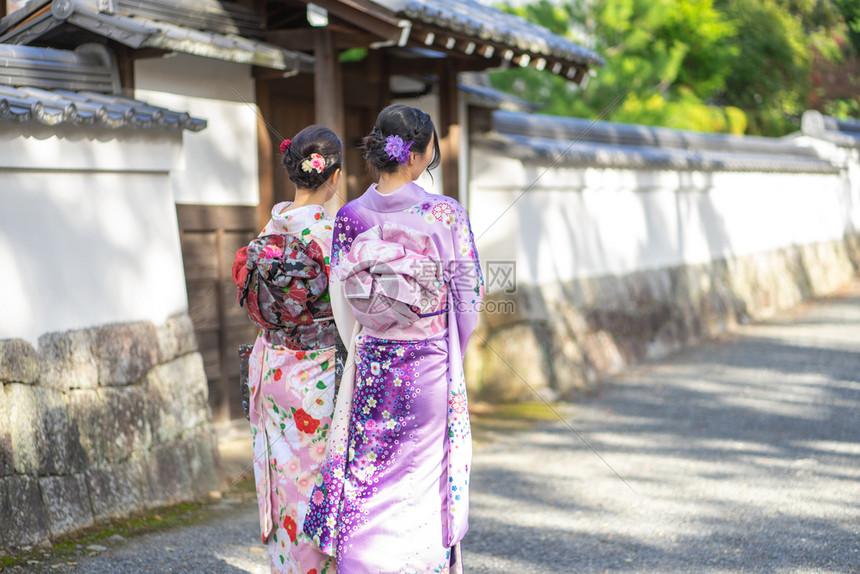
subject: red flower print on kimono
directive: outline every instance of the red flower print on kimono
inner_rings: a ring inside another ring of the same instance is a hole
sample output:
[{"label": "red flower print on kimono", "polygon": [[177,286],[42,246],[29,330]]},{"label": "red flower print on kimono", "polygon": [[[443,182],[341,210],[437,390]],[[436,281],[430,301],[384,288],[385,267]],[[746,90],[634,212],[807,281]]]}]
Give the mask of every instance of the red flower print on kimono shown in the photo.
[{"label": "red flower print on kimono", "polygon": [[449,402],[451,409],[456,413],[462,413],[466,411],[466,396],[462,393],[452,393],[452,396]]},{"label": "red flower print on kimono", "polygon": [[295,520],[290,516],[286,516],[283,522],[283,527],[287,532],[291,542],[294,542],[297,536],[297,525]]},{"label": "red flower print on kimono", "polygon": [[294,412],[294,418],[297,429],[308,434],[313,434],[316,430],[320,423],[320,420],[312,418],[304,409],[299,409]]}]

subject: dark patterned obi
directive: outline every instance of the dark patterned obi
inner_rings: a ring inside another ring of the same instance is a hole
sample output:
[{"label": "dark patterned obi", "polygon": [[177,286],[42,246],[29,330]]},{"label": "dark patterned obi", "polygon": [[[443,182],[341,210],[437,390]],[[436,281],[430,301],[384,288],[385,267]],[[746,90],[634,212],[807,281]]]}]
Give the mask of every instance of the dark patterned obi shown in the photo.
[{"label": "dark patterned obi", "polygon": [[265,331],[268,344],[296,350],[313,350],[341,344],[332,313],[324,253],[316,242],[303,240],[288,233],[260,236],[238,251],[233,266],[233,278],[238,290],[238,302],[245,307],[251,320]]}]

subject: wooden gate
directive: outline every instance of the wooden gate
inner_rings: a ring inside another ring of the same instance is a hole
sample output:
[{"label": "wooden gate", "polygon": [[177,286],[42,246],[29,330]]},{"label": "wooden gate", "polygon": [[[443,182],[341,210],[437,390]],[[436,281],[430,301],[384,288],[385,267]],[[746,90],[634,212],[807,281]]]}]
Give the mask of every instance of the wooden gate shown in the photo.
[{"label": "wooden gate", "polygon": [[203,358],[209,385],[209,399],[215,423],[224,423],[244,417],[239,389],[239,361],[237,351],[239,344],[254,343],[257,327],[248,319],[245,309],[238,305],[232,277],[232,264],[236,251],[250,242],[258,233],[257,207],[238,206],[177,205],[177,209],[190,315],[194,324],[199,348]]}]

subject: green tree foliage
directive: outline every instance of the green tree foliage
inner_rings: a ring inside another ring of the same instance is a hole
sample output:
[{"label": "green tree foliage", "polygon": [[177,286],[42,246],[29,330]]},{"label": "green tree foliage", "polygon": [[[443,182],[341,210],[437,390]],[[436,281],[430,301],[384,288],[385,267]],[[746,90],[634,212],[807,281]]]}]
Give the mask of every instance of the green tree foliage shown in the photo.
[{"label": "green tree foliage", "polygon": [[[544,113],[667,126],[675,128],[779,136],[797,129],[801,112],[811,105],[826,112],[860,110],[860,100],[850,93],[854,86],[846,80],[833,87],[826,82],[835,75],[820,70],[855,70],[857,50],[849,43],[860,41],[860,0],[538,0],[530,4],[503,5],[504,9],[544,26],[598,52],[606,61],[584,90],[560,78],[528,68],[493,73],[490,78],[495,86],[542,105]],[[820,72],[816,77],[813,61]]]},{"label": "green tree foliage", "polygon": [[559,4],[546,0],[540,0],[536,3],[504,8],[591,47],[607,61],[584,91],[561,79],[533,70],[513,70],[494,73],[491,78],[495,86],[544,105],[546,113],[710,131],[742,132],[746,126],[742,113],[708,105],[704,99],[725,83],[736,51],[729,41],[735,33],[733,24],[713,8],[713,0],[596,0],[589,2],[574,0]]},{"label": "green tree foliage", "polygon": [[860,0],[833,0],[833,3],[839,11],[844,19],[848,29],[848,35],[855,51],[860,53]]},{"label": "green tree foliage", "polygon": [[732,104],[746,111],[752,133],[781,135],[793,129],[804,109],[806,97],[809,91],[810,60],[806,37],[801,19],[775,0],[728,0],[721,7],[736,25],[738,34],[731,40],[737,55],[718,101],[724,104]]}]

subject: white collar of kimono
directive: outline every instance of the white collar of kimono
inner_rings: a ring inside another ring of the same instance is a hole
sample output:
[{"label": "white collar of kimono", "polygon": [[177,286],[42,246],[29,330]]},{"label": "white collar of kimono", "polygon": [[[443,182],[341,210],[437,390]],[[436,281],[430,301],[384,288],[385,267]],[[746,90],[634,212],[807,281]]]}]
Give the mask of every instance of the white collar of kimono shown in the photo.
[{"label": "white collar of kimono", "polygon": [[[327,218],[328,216],[324,208],[318,205],[310,205],[302,206],[284,213],[279,213],[284,209],[293,203],[285,201],[277,204],[273,207],[271,215],[272,221],[283,227],[284,231],[299,231],[306,228],[315,223],[322,218]],[[316,216],[320,213],[320,217]]]},{"label": "white collar of kimono", "polygon": [[374,211],[381,212],[396,212],[404,210],[418,203],[424,199],[427,193],[422,187],[411,181],[389,194],[383,194],[377,191],[376,187],[376,183],[372,184],[364,194],[356,200],[360,205]]}]

